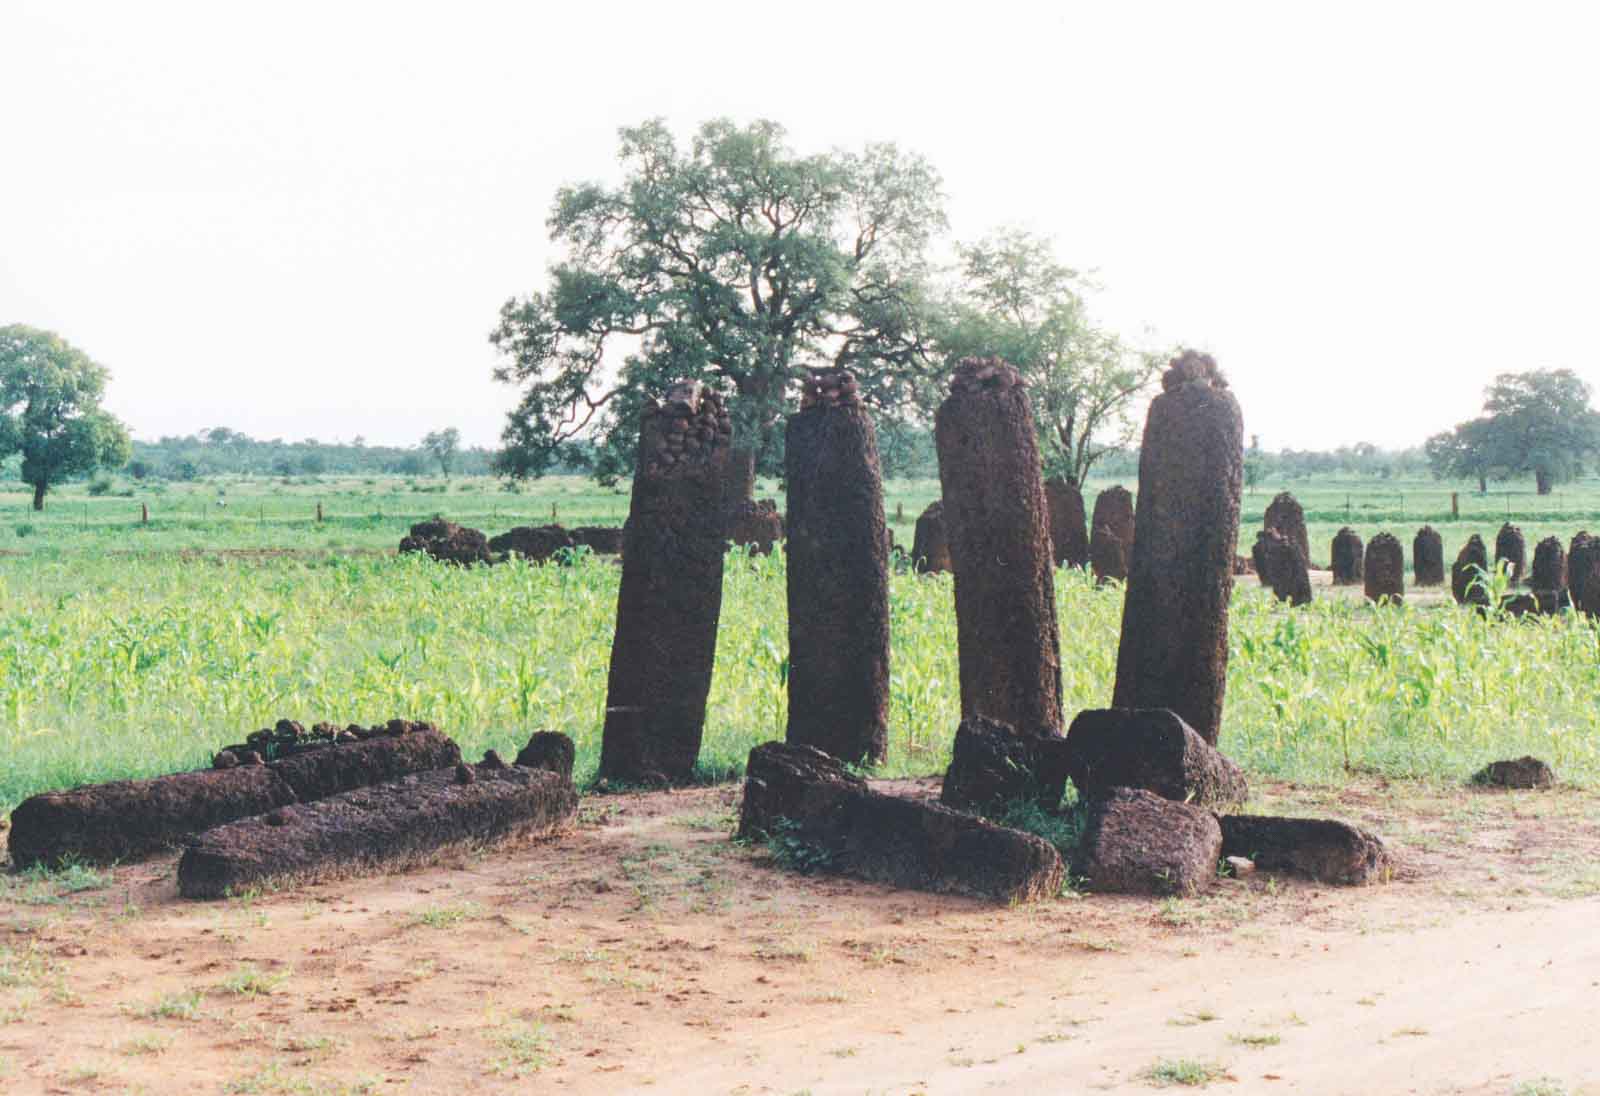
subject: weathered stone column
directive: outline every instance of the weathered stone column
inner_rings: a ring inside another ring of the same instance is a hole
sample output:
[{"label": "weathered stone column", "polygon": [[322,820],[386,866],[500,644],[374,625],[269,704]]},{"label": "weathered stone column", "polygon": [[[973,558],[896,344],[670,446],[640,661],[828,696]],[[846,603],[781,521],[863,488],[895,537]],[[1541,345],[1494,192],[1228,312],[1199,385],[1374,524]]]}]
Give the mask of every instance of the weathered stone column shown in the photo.
[{"label": "weathered stone column", "polygon": [[859,401],[856,378],[847,371],[825,370],[814,373],[805,386],[800,412],[790,417],[786,429],[786,476],[788,491],[787,577],[790,663],[787,743],[813,746],[847,763],[880,762],[886,757],[889,660],[887,539],[879,459],[873,423]]},{"label": "weathered stone column", "polygon": [[1375,602],[1386,599],[1397,604],[1404,600],[1404,559],[1402,546],[1398,539],[1388,532],[1376,534],[1367,544],[1364,568],[1365,574],[1364,592],[1367,599]]},{"label": "weathered stone column", "polygon": [[1593,616],[1600,611],[1600,540],[1581,530],[1572,539],[1567,561],[1570,598],[1574,607],[1587,615]]},{"label": "weathered stone column", "polygon": [[999,359],[968,359],[959,364],[936,417],[935,434],[955,589],[962,716],[982,715],[1011,725],[1021,735],[1062,733],[1060,659],[1048,520],[1031,408],[1018,373]]},{"label": "weathered stone column", "polygon": [[1489,603],[1489,596],[1480,583],[1482,576],[1479,572],[1488,572],[1489,564],[1486,547],[1480,536],[1473,533],[1460,551],[1452,567],[1451,584],[1453,598],[1459,604],[1470,604],[1486,608]]},{"label": "weathered stone column", "polygon": [[1355,585],[1363,580],[1363,559],[1364,547],[1361,537],[1349,527],[1342,527],[1333,539],[1331,549],[1331,560],[1332,580],[1334,585]]},{"label": "weathered stone column", "polygon": [[1258,533],[1252,549],[1252,557],[1261,583],[1270,588],[1277,599],[1298,607],[1308,604],[1314,599],[1306,562],[1295,544],[1276,529],[1264,529]]},{"label": "weathered stone column", "polygon": [[1128,577],[1135,532],[1134,498],[1123,486],[1116,485],[1099,493],[1095,503],[1090,541],[1090,559],[1093,572],[1098,582],[1112,580],[1125,581]]},{"label": "weathered stone column", "polygon": [[1090,557],[1083,498],[1080,489],[1061,477],[1050,477],[1044,485],[1050,518],[1050,527],[1054,563],[1058,566],[1072,566],[1081,567],[1087,565]]},{"label": "weathered stone column", "polygon": [[1309,539],[1302,506],[1289,492],[1285,491],[1275,496],[1264,513],[1263,529],[1275,529],[1297,546],[1309,567],[1311,562],[1309,546]]},{"label": "weathered stone column", "polygon": [[663,402],[648,407],[641,418],[640,441],[625,536],[616,628],[612,650],[599,776],[615,782],[646,784],[679,783],[691,780],[699,749],[714,660],[721,599],[724,551],[724,478],[731,424],[720,397],[695,381],[674,385]]},{"label": "weathered stone column", "polygon": [[1568,579],[1568,563],[1565,551],[1558,537],[1550,536],[1542,540],[1536,545],[1530,574],[1529,585],[1541,613],[1554,615],[1569,604],[1567,593]]},{"label": "weathered stone column", "polygon": [[1503,560],[1509,564],[1510,581],[1514,585],[1521,580],[1527,561],[1525,538],[1520,528],[1508,522],[1501,527],[1496,537],[1494,558],[1497,569]]},{"label": "weathered stone column", "polygon": [[1118,708],[1166,708],[1176,713],[1208,743],[1215,746],[1220,731],[1228,654],[1228,620],[1242,486],[1243,438],[1241,411],[1212,357],[1187,350],[1171,363],[1162,381],[1163,391],[1151,403],[1142,443],[1135,535],[1121,630],[1113,705]]},{"label": "weathered stone column", "polygon": [[948,573],[951,569],[949,546],[942,500],[935,500],[924,510],[915,523],[912,554],[915,570],[919,573]]},{"label": "weathered stone column", "polygon": [[1415,584],[1419,586],[1443,585],[1445,578],[1442,536],[1430,525],[1424,525],[1416,534],[1413,545],[1413,567]]}]

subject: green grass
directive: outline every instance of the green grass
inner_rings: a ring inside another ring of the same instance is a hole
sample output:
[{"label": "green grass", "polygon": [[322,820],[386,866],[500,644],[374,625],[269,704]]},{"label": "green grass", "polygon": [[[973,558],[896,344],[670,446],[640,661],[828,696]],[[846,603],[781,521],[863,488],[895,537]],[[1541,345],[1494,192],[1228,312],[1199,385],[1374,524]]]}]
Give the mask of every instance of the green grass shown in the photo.
[{"label": "green grass", "polygon": [[1184,1086],[1189,1087],[1203,1087],[1228,1077],[1227,1069],[1218,1063],[1185,1059],[1161,1059],[1146,1069],[1141,1077],[1154,1087]]},{"label": "green grass", "polygon": [[[596,769],[619,568],[599,558],[570,567],[510,566],[462,570],[415,557],[229,558],[75,552],[0,558],[0,811],[34,792],[88,781],[149,775],[206,764],[215,748],[281,718],[371,723],[397,716],[434,720],[475,757],[488,747],[511,757],[536,728],[563,730],[576,740],[580,781]],[[1492,759],[1531,753],[1547,759],[1563,778],[1583,784],[1600,777],[1600,669],[1595,630],[1577,618],[1493,622],[1449,606],[1376,609],[1358,601],[1324,598],[1299,611],[1275,604],[1257,585],[1243,581],[1235,595],[1223,747],[1255,774],[1318,782],[1337,781],[1347,764],[1391,775],[1461,780]],[[784,559],[730,557],[701,765],[707,777],[736,775],[752,745],[784,735],[787,643]],[[891,586],[890,775],[942,770],[960,713],[951,579],[896,575]],[[1120,588],[1097,588],[1076,571],[1062,571],[1057,582],[1066,711],[1109,703],[1121,607]]]}]

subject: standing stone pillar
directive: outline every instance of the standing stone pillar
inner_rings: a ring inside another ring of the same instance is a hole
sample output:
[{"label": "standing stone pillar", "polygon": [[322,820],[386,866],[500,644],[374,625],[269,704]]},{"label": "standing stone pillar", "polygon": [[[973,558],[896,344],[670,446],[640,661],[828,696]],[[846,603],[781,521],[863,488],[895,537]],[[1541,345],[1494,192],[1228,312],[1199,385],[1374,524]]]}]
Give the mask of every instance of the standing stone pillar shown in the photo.
[{"label": "standing stone pillar", "polygon": [[1284,491],[1275,496],[1265,511],[1263,525],[1264,529],[1275,529],[1297,546],[1310,567],[1311,561],[1308,536],[1303,509],[1291,493]]},{"label": "standing stone pillar", "polygon": [[1052,477],[1044,483],[1046,499],[1049,510],[1053,558],[1056,565],[1082,567],[1088,564],[1090,557],[1083,499],[1080,489],[1061,477]]},{"label": "standing stone pillar", "polygon": [[935,500],[924,510],[915,523],[912,554],[916,573],[948,573],[951,569],[950,554],[942,500]]},{"label": "standing stone pillar", "polygon": [[1495,564],[1498,569],[1502,561],[1508,563],[1510,581],[1513,586],[1520,581],[1527,562],[1525,539],[1520,528],[1508,522],[1501,527],[1496,537],[1495,546]]},{"label": "standing stone pillar", "polygon": [[955,590],[962,717],[981,716],[1007,723],[1020,735],[1060,735],[1062,726],[1060,658],[1048,520],[1032,413],[1017,370],[997,359],[968,358],[957,365],[948,396],[936,414],[935,435]]},{"label": "standing stone pillar", "polygon": [[1264,529],[1258,533],[1252,549],[1252,558],[1262,584],[1269,587],[1277,599],[1298,606],[1310,604],[1313,598],[1307,565],[1295,544],[1275,529]]},{"label": "standing stone pillar", "polygon": [[1453,598],[1459,604],[1470,604],[1486,609],[1489,604],[1489,595],[1482,585],[1484,574],[1488,571],[1489,563],[1486,546],[1480,536],[1473,533],[1460,551],[1452,567],[1451,584]]},{"label": "standing stone pillar", "polygon": [[1413,567],[1415,583],[1419,586],[1429,586],[1442,585],[1445,580],[1442,537],[1431,525],[1424,525],[1416,534],[1413,545]]},{"label": "standing stone pillar", "polygon": [[1577,610],[1591,616],[1600,610],[1600,538],[1596,538],[1581,530],[1572,539],[1567,559],[1569,593],[1571,602]]},{"label": "standing stone pillar", "polygon": [[1347,526],[1340,529],[1333,539],[1331,549],[1331,562],[1333,585],[1353,585],[1363,581],[1364,547],[1361,537]]},{"label": "standing stone pillar", "polygon": [[722,590],[724,550],[723,501],[731,422],[720,397],[695,381],[676,384],[661,403],[649,406],[642,415],[637,461],[625,534],[616,627],[611,656],[599,776],[610,781],[643,784],[680,783],[690,781],[698,755],[713,667]]},{"label": "standing stone pillar", "polygon": [[1113,704],[1119,708],[1166,708],[1176,713],[1208,743],[1215,746],[1220,731],[1228,654],[1228,621],[1242,489],[1243,437],[1241,411],[1212,357],[1187,350],[1172,362],[1162,379],[1163,391],[1151,403],[1142,443],[1135,535],[1121,630]]},{"label": "standing stone pillar", "polygon": [[1569,604],[1567,595],[1568,579],[1568,563],[1566,553],[1558,537],[1550,536],[1542,540],[1536,545],[1530,573],[1529,585],[1540,612],[1547,615],[1559,612]]},{"label": "standing stone pillar", "polygon": [[848,763],[881,762],[886,755],[889,658],[887,541],[879,460],[873,423],[861,405],[854,375],[841,369],[814,372],[805,387],[800,410],[786,426],[786,478],[788,489],[787,585],[789,625],[788,744],[812,746]]},{"label": "standing stone pillar", "polygon": [[1404,600],[1404,558],[1402,544],[1391,533],[1383,532],[1373,537],[1366,546],[1364,592],[1367,599],[1374,602],[1386,599],[1396,604]]},{"label": "standing stone pillar", "polygon": [[1135,536],[1135,514],[1133,497],[1123,486],[1116,485],[1099,493],[1095,503],[1090,541],[1090,563],[1097,582],[1103,583],[1109,580],[1125,581],[1128,577],[1131,557]]}]

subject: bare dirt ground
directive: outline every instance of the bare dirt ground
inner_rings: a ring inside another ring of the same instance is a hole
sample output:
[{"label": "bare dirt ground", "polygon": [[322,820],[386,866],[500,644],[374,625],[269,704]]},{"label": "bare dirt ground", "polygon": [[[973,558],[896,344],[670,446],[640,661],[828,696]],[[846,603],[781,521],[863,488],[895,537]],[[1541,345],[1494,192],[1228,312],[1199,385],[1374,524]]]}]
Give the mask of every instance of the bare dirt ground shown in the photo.
[{"label": "bare dirt ground", "polygon": [[1194,1078],[1228,1092],[1375,1093],[1600,1093],[1600,794],[1568,790],[1540,794],[1429,788],[1364,779],[1346,789],[1259,788],[1258,810],[1344,815],[1385,834],[1399,859],[1388,885],[1346,891],[1256,873],[1185,901],[1075,895],[1018,909],[781,872],[764,850],[730,842],[738,788],[587,798],[578,828],[557,839],[453,857],[422,870],[201,905],[176,897],[172,857],[103,873],[0,877],[0,1090],[9,1092],[460,1093],[481,1091],[763,1093],[1137,1092]]}]

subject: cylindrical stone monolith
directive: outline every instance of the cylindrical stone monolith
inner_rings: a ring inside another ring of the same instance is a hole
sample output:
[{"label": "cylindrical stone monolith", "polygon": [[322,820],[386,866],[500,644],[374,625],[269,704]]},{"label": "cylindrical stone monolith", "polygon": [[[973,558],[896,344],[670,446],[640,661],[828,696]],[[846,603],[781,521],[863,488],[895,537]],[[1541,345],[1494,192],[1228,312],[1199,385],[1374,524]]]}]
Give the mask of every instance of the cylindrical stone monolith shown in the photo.
[{"label": "cylindrical stone monolith", "polygon": [[1576,609],[1591,617],[1600,614],[1600,538],[1596,538],[1581,530],[1572,540],[1567,560],[1569,590],[1571,602]]},{"label": "cylindrical stone monolith", "polygon": [[935,435],[955,590],[962,717],[981,715],[1010,725],[1021,735],[1061,734],[1062,726],[1060,658],[1048,520],[1031,408],[1017,371],[1000,360],[968,358],[957,365],[948,396],[936,412]]},{"label": "cylindrical stone monolith", "polygon": [[1277,530],[1296,545],[1309,566],[1311,562],[1309,539],[1302,506],[1291,493],[1284,491],[1275,496],[1266,509],[1262,528]]},{"label": "cylindrical stone monolith", "polygon": [[1529,579],[1529,586],[1541,613],[1550,614],[1558,612],[1568,604],[1567,590],[1568,584],[1568,563],[1566,553],[1559,538],[1550,535],[1536,544]]},{"label": "cylindrical stone monolith", "polygon": [[694,381],[674,385],[664,400],[647,408],[642,416],[637,464],[625,533],[615,635],[612,648],[599,775],[608,781],[637,784],[683,783],[691,780],[700,745],[714,660],[722,592],[725,468],[732,425],[720,397]]},{"label": "cylindrical stone monolith", "polygon": [[1496,537],[1494,558],[1497,570],[1503,561],[1508,564],[1510,581],[1514,585],[1521,580],[1527,561],[1525,539],[1520,528],[1508,522],[1501,527]]},{"label": "cylindrical stone monolith", "polygon": [[1113,704],[1117,708],[1162,708],[1174,711],[1212,746],[1220,733],[1228,654],[1228,620],[1242,488],[1243,448],[1242,416],[1236,400],[1211,356],[1187,350],[1172,362],[1162,379],[1163,391],[1151,403],[1142,443],[1135,534],[1121,629]]},{"label": "cylindrical stone monolith", "polygon": [[805,387],[800,410],[786,426],[786,478],[788,493],[787,571],[789,650],[787,743],[812,746],[848,763],[880,763],[886,756],[890,644],[888,614],[888,559],[880,465],[873,423],[860,402],[855,376],[846,370],[814,371]]},{"label": "cylindrical stone monolith", "polygon": [[1333,539],[1331,547],[1331,564],[1333,585],[1354,585],[1363,581],[1363,569],[1364,545],[1360,536],[1347,526],[1340,529]]},{"label": "cylindrical stone monolith", "polygon": [[1397,604],[1403,601],[1405,568],[1403,548],[1398,538],[1387,532],[1376,534],[1367,544],[1364,565],[1364,592],[1367,599],[1376,602],[1387,600]]},{"label": "cylindrical stone monolith", "polygon": [[1082,567],[1088,564],[1090,557],[1083,498],[1079,488],[1060,477],[1051,477],[1045,481],[1045,491],[1050,517],[1050,529],[1055,565]]},{"label": "cylindrical stone monolith", "polygon": [[1264,529],[1258,533],[1252,549],[1252,556],[1262,584],[1270,588],[1277,599],[1298,606],[1309,604],[1313,599],[1307,564],[1295,544],[1276,529]]},{"label": "cylindrical stone monolith", "polygon": [[1133,496],[1120,484],[1100,492],[1096,499],[1090,533],[1090,560],[1093,573],[1098,582],[1112,580],[1125,581],[1128,576],[1135,534],[1135,513]]},{"label": "cylindrical stone monolith", "polygon": [[1445,578],[1442,536],[1430,525],[1424,525],[1416,534],[1413,545],[1413,570],[1415,583],[1419,586],[1443,585]]},{"label": "cylindrical stone monolith", "polygon": [[1453,599],[1459,604],[1470,604],[1483,608],[1489,605],[1490,597],[1483,584],[1487,577],[1489,562],[1486,546],[1480,536],[1473,534],[1459,552],[1451,570],[1451,586]]},{"label": "cylindrical stone monolith", "polygon": [[924,510],[915,523],[912,554],[915,570],[919,573],[945,573],[951,571],[949,547],[942,500],[935,500]]}]

